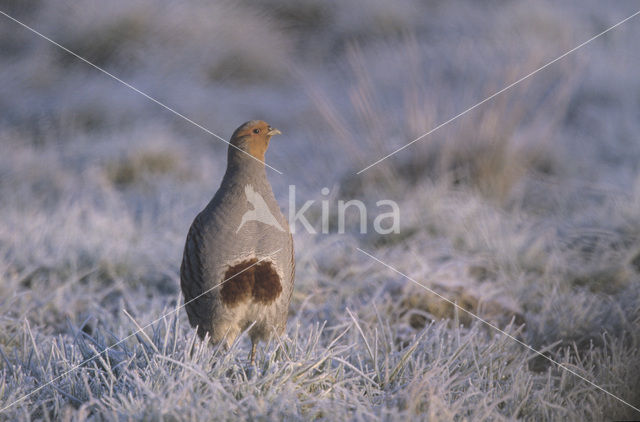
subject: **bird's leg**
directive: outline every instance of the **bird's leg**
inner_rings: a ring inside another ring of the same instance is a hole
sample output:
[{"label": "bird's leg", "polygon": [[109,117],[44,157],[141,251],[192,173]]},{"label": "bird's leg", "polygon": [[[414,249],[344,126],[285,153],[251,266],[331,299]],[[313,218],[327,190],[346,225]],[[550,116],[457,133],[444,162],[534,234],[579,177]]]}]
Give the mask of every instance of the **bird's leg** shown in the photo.
[{"label": "bird's leg", "polygon": [[257,343],[253,341],[252,342],[251,349],[249,355],[250,364],[253,368],[255,365],[255,358]]}]

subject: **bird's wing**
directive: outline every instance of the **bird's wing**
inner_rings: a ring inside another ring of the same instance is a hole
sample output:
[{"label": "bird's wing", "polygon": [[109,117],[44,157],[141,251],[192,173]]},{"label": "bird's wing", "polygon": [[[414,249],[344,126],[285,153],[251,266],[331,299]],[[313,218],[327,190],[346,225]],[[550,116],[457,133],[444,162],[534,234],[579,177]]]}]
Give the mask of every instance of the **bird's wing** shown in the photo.
[{"label": "bird's wing", "polygon": [[215,297],[217,290],[206,292],[214,286],[209,286],[211,277],[207,273],[206,268],[203,264],[204,252],[204,242],[203,235],[204,231],[202,225],[200,215],[198,215],[192,224],[187,236],[183,256],[180,272],[181,282],[181,287],[185,300],[185,306],[191,326],[199,325],[201,331],[210,328],[213,311],[213,307],[215,303]]}]

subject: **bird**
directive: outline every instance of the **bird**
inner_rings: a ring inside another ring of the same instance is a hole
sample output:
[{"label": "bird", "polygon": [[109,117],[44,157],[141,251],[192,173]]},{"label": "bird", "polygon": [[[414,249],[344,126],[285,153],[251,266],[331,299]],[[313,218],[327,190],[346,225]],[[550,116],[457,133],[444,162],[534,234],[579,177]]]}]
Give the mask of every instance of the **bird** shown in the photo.
[{"label": "bird", "polygon": [[270,212],[268,206],[260,194],[256,193],[251,185],[245,185],[245,193],[247,201],[253,206],[253,208],[245,212],[242,217],[240,225],[236,231],[236,234],[244,226],[245,222],[254,220],[259,221],[277,228],[281,231],[285,231],[284,230],[277,220]]},{"label": "bird", "polygon": [[230,139],[227,156],[227,167],[219,188],[208,204],[194,219],[187,234],[180,270],[180,283],[189,322],[203,340],[208,333],[211,344],[221,344],[230,347],[241,333],[247,330],[252,344],[248,359],[253,368],[258,342],[267,340],[274,334],[281,335],[286,328],[289,306],[295,280],[295,264],[293,238],[286,220],[280,209],[266,175],[265,154],[272,136],[282,133],[262,120],[251,120],[237,128]]}]

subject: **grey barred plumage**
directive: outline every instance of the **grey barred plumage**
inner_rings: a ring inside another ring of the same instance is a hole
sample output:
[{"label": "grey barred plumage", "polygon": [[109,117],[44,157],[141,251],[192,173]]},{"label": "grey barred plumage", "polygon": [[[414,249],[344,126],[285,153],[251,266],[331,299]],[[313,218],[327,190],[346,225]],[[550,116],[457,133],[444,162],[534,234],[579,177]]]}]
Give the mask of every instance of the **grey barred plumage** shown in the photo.
[{"label": "grey barred plumage", "polygon": [[[187,314],[191,325],[197,328],[201,339],[208,333],[213,343],[224,342],[230,346],[241,332],[253,324],[249,332],[252,343],[250,358],[254,364],[256,344],[261,340],[266,340],[274,333],[281,334],[286,326],[289,304],[293,289],[295,270],[293,240],[286,219],[280,210],[265,172],[264,158],[271,136],[281,133],[262,121],[250,121],[240,126],[233,134],[228,152],[227,169],[219,189],[206,207],[194,219],[187,236],[180,273]],[[250,201],[249,196],[257,194],[262,199],[258,202]]]}]

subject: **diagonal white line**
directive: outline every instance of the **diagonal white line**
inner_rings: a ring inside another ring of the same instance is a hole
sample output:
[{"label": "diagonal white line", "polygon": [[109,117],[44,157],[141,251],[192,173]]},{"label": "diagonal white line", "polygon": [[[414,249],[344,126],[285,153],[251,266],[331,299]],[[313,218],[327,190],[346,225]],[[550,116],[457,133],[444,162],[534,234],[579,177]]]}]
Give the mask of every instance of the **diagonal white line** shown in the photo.
[{"label": "diagonal white line", "polygon": [[533,71],[474,105],[444,122],[408,143],[369,165],[356,173],[358,175],[408,147],[413,144],[469,112],[499,95],[546,68],[567,56],[596,39],[626,22],[639,14],[640,10],[626,18],[575,47],[553,60]]},{"label": "diagonal white line", "polygon": [[632,405],[626,401],[601,387],[567,367],[547,356],[506,332],[484,319],[462,307],[456,303],[429,288],[412,278],[360,248],[356,248],[356,249],[384,266],[445,301],[468,314],[474,318],[513,340],[528,349],[558,366],[560,368],[569,372],[598,389],[635,410],[640,413],[640,409]]},{"label": "diagonal white line", "polygon": [[220,140],[232,147],[254,159],[280,174],[284,174],[282,172],[234,145],[229,142],[220,136],[214,133],[208,129],[192,120],[156,99],[98,66],[58,43],[17,19],[0,10],[0,13],[18,24],[70,54],[89,65],[115,80],[134,91],[181,118]]},{"label": "diagonal white line", "polygon": [[[242,273],[264,260],[270,257],[266,256],[247,267],[230,277],[217,284],[204,292],[147,324],[141,328],[98,353],[74,366],[60,375],[52,379],[45,384],[38,387],[29,393],[6,406],[0,409],[0,413],[3,412],[14,405],[22,401],[73,371],[117,346],[138,333],[166,317],[177,312],[185,306],[194,301]],[[275,255],[283,248],[280,248],[270,255]]]}]

